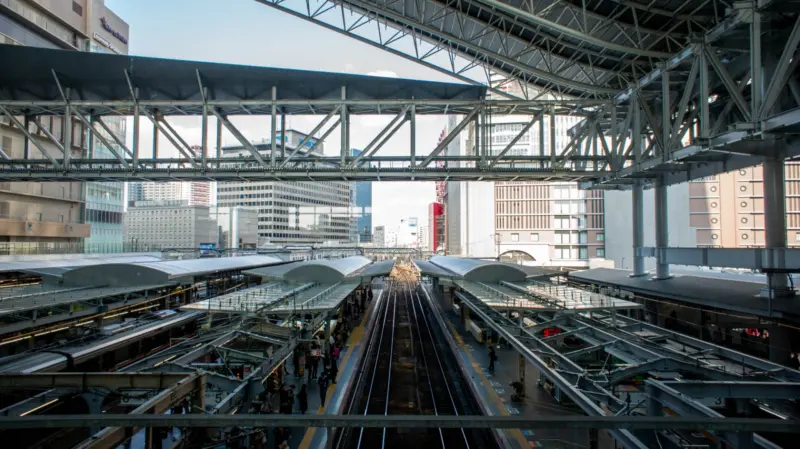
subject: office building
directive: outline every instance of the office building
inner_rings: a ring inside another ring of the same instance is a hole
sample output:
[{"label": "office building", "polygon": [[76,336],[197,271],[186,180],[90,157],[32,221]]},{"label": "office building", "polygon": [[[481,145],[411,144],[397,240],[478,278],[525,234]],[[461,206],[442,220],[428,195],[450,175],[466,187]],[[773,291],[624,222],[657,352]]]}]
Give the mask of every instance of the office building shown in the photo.
[{"label": "office building", "polygon": [[[0,183],[0,252],[7,254],[46,252],[119,251],[122,241],[122,185],[118,183],[89,183],[63,182],[46,184],[28,182],[24,183]],[[0,3],[0,44],[21,45],[82,51],[127,53],[128,25],[104,6],[103,0],[87,0],[38,2],[25,0],[7,0]],[[84,126],[76,120],[68,125],[59,117],[41,116],[27,123],[27,130],[35,141],[29,141],[19,127],[12,127],[12,121],[6,117],[0,117],[0,149],[9,157],[43,159],[42,151],[59,158],[60,151],[46,136],[45,131],[53,135],[62,146],[68,143],[73,157],[80,158],[92,154],[102,158],[110,153],[98,141],[90,142],[89,135]],[[107,120],[108,126],[124,140],[124,120]]]},{"label": "office building", "polygon": [[[356,229],[357,239],[353,242],[362,243],[371,243],[373,238],[372,233],[372,182],[352,182],[353,195],[351,203],[353,206],[353,212],[356,225]],[[361,150],[351,149],[351,156],[355,157],[361,154]]]},{"label": "office building", "polygon": [[[259,245],[268,242],[279,244],[292,244],[296,243],[315,244],[327,242],[350,243],[352,227],[351,218],[351,182],[312,182],[248,181],[217,183],[217,205],[221,207],[240,207],[258,211],[258,223]],[[286,130],[286,151],[293,151],[306,135],[295,130]],[[241,156],[249,156],[249,151],[242,146],[232,146],[222,148],[222,158],[237,158]],[[272,145],[268,142],[253,144],[264,157],[268,158]],[[316,140],[311,137],[304,146],[318,154],[322,154],[322,143],[315,146]],[[302,149],[300,154],[306,153],[307,149]]]},{"label": "office building", "polygon": [[372,242],[373,246],[380,247],[386,247],[386,231],[384,226],[376,226],[374,229],[373,238]]},{"label": "office building", "polygon": [[429,249],[430,241],[430,229],[428,225],[423,225],[419,227],[417,239],[417,247],[421,249],[425,249],[425,250]]},{"label": "office building", "polygon": [[129,205],[125,218],[125,242],[135,249],[139,248],[154,249],[188,249],[199,248],[203,245],[209,245],[218,246],[218,225],[216,219],[210,215],[209,207],[189,205],[187,200],[162,200],[160,201],[137,201]]},{"label": "office building", "polygon": [[[762,166],[754,166],[668,187],[668,213],[669,247],[707,247],[744,248],[765,246]],[[631,191],[607,191],[604,196],[607,205],[606,220],[608,228],[616,231],[607,235],[607,257],[617,268],[632,269],[633,263]],[[797,196],[800,191],[800,165],[787,161],[785,171],[786,193],[787,244],[791,247],[800,246],[800,203]],[[653,189],[647,189],[643,193],[644,247],[655,247],[654,224],[654,204]],[[645,258],[645,270],[654,271],[656,262],[654,258]]]},{"label": "office building", "polygon": [[241,207],[210,207],[210,216],[217,223],[219,235],[217,240],[219,248],[232,249],[241,249],[256,248],[258,241],[258,213],[254,210]]},{"label": "office building", "polygon": [[418,247],[419,241],[419,229],[420,229],[417,217],[405,217],[401,219],[396,231],[396,241],[395,246],[402,247]]},{"label": "office building", "polygon": [[128,198],[129,202],[140,201],[186,201],[188,205],[195,206],[210,206],[211,200],[211,196],[209,182],[155,182],[131,183],[129,187],[129,193]]}]

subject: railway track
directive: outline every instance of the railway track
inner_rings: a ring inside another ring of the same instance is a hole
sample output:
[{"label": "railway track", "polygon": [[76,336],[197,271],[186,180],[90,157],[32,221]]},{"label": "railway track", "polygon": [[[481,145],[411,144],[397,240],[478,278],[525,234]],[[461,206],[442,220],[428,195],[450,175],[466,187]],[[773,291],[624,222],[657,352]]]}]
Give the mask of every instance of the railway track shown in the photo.
[{"label": "railway track", "polygon": [[[420,294],[418,281],[405,270],[397,270],[387,283],[387,291],[374,316],[376,321],[346,409],[347,414],[378,415],[458,415],[477,414],[473,399],[469,395],[455,364],[454,356],[443,342],[439,331],[431,317],[431,306]],[[483,430],[441,429],[395,429],[364,428],[341,430],[334,439],[334,447],[341,449],[349,448],[362,449],[385,448],[447,448],[470,449],[496,447],[490,434]]]}]

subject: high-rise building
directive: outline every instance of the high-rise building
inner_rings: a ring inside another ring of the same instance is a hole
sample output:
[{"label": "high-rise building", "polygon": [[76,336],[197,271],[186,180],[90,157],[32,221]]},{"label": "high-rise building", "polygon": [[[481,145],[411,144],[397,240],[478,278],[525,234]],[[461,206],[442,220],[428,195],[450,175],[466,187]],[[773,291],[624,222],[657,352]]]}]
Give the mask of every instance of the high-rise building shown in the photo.
[{"label": "high-rise building", "polygon": [[190,181],[192,182],[154,182],[130,183],[128,198],[129,202],[136,201],[186,201],[188,205],[195,206],[209,206],[211,202],[210,188],[208,183]]},{"label": "high-rise building", "polygon": [[[495,251],[503,260],[532,264],[577,267],[588,267],[590,259],[604,257],[604,212],[603,195],[594,191],[586,192],[580,191],[576,183],[527,181],[523,182],[499,182],[495,184],[494,204],[495,220],[494,237]],[[532,126],[505,155],[549,156],[554,149],[557,153],[564,149],[571,139],[568,131],[581,121],[580,117],[556,115],[551,129],[550,117],[546,114],[542,119],[542,126]],[[503,116],[493,117],[488,129],[489,155],[498,155],[523,129],[532,117]],[[518,83],[508,83],[503,88],[511,93],[521,96],[521,89]],[[554,136],[555,148],[550,148],[550,138]]]},{"label": "high-rise building", "polygon": [[384,226],[376,226],[374,229],[373,238],[372,242],[374,246],[379,247],[386,247],[386,231]]},{"label": "high-rise building", "polygon": [[421,249],[429,249],[430,239],[430,229],[428,225],[423,225],[419,227],[417,246],[417,247]]},{"label": "high-rise building", "polygon": [[[217,183],[217,205],[223,207],[233,207],[238,206],[258,211],[258,223],[259,245],[266,243],[285,244],[299,243],[314,244],[329,242],[349,243],[351,235],[351,183],[338,181],[318,182],[246,181],[246,182]],[[306,135],[295,130],[286,130],[286,149],[292,152]],[[249,151],[240,145],[222,148],[222,158],[237,158],[241,156],[249,156]],[[271,148],[270,142],[254,143],[255,148],[268,159]],[[312,138],[306,142],[306,147],[318,154],[322,153],[322,143],[315,146],[316,140]],[[301,153],[308,151],[304,148]]]},{"label": "high-rise building", "polygon": [[445,231],[445,225],[444,204],[437,202],[429,204],[429,237],[427,246],[429,250],[436,252],[443,248]]},{"label": "high-rise building", "polygon": [[[352,182],[353,196],[351,203],[353,206],[353,211],[356,227],[357,238],[359,243],[371,243],[373,238],[372,233],[372,182]],[[351,156],[355,157],[361,154],[361,150],[351,149]]]},{"label": "high-rise building", "polygon": [[159,201],[138,201],[129,205],[125,219],[125,235],[126,241],[132,248],[161,249],[174,249],[199,248],[203,245],[212,246],[218,246],[218,225],[216,219],[210,215],[209,206],[190,206],[186,200],[161,200]]},{"label": "high-rise building", "polygon": [[419,235],[420,229],[417,217],[405,217],[400,220],[400,223],[396,231],[396,242],[395,246],[404,247],[417,247],[419,243]]},{"label": "high-rise building", "polygon": [[[78,183],[74,182],[40,183],[27,182],[23,183],[0,183],[0,253],[10,254],[59,250],[70,251],[114,251],[122,239],[122,187],[120,183]],[[0,3],[0,44],[23,45],[81,51],[127,53],[128,25],[107,8],[102,0],[49,1],[7,0]],[[60,152],[45,135],[43,129],[53,135],[63,145],[69,140],[73,158],[79,158],[93,155],[100,158],[111,154],[97,141],[91,143],[84,125],[76,120],[67,125],[60,116],[40,116],[24,125],[37,143],[27,141],[23,133],[6,117],[0,117],[0,149],[10,157],[38,159],[44,158],[40,148],[58,159]],[[124,119],[106,121],[109,127],[124,139]]]}]

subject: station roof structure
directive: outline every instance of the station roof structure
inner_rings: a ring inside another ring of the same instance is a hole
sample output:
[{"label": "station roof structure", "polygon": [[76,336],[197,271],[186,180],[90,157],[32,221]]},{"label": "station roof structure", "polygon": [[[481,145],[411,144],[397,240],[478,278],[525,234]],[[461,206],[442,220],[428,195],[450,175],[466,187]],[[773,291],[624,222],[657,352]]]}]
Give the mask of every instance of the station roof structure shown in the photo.
[{"label": "station roof structure", "polygon": [[769,301],[760,296],[764,283],[701,276],[675,275],[670,279],[654,281],[647,277],[630,277],[631,271],[605,268],[587,270],[569,273],[569,278],[582,282],[611,287],[642,295],[649,295],[709,307],[735,311],[762,317],[785,318],[800,318],[796,312],[795,301],[776,298]]},{"label": "station roof structure", "polygon": [[113,263],[131,263],[154,262],[163,261],[159,253],[127,253],[123,254],[98,254],[94,255],[76,254],[69,254],[45,257],[41,256],[16,256],[4,257],[0,262],[0,272],[26,272],[37,274],[41,271],[46,272],[50,269],[66,269],[76,267],[102,265]]},{"label": "station roof structure", "polygon": [[159,285],[168,284],[180,280],[208,274],[229,271],[234,271],[285,263],[282,259],[269,256],[245,256],[241,257],[207,258],[171,261],[131,263],[111,263],[103,265],[78,268],[65,273],[62,277],[65,285],[95,285],[114,286]]},{"label": "station roof structure", "polygon": [[262,280],[274,280],[298,282],[311,282],[323,284],[334,284],[342,281],[348,276],[370,264],[371,260],[362,256],[353,256],[340,259],[302,261],[275,267],[268,267],[244,271],[244,274],[262,278]]},{"label": "station roof structure", "polygon": [[358,277],[368,281],[374,277],[388,276],[391,272],[395,264],[395,260],[388,260],[386,261],[377,262],[366,266],[360,270],[349,275],[349,277]]},{"label": "station roof structure", "polygon": [[[281,106],[286,114],[322,114],[330,112],[325,106],[311,108],[301,100],[341,100],[343,85],[349,100],[408,99],[444,101],[455,100],[479,100],[485,97],[486,88],[473,85],[321,72],[144,57],[45,49],[22,46],[2,45],[0,49],[0,60],[15,62],[0,74],[0,101],[62,101],[59,85],[70,88],[73,98],[97,103],[97,113],[114,108],[118,113],[132,115],[131,108],[102,106],[103,101],[131,101],[131,92],[127,77],[139,90],[140,103],[155,102],[176,102],[159,112],[169,115],[199,114],[198,106],[182,106],[180,102],[202,100],[198,75],[209,92],[209,99],[220,103],[214,105],[222,114],[270,114],[273,86],[278,100],[300,100],[297,104]],[[8,108],[13,114],[36,113],[51,114],[55,112],[21,106]],[[351,114],[374,113],[354,106],[348,109]],[[254,105],[243,108],[242,101],[261,102],[261,106]],[[420,107],[416,114],[431,113]]]},{"label": "station roof structure", "polygon": [[475,259],[471,259],[445,256],[435,256],[430,259],[430,262],[453,273],[458,277],[466,280],[482,282],[519,281],[524,281],[528,275],[525,271],[513,264]]},{"label": "station roof structure", "polygon": [[416,266],[420,273],[425,276],[441,278],[451,278],[457,276],[453,273],[428,261],[417,259],[412,259],[412,263]]}]

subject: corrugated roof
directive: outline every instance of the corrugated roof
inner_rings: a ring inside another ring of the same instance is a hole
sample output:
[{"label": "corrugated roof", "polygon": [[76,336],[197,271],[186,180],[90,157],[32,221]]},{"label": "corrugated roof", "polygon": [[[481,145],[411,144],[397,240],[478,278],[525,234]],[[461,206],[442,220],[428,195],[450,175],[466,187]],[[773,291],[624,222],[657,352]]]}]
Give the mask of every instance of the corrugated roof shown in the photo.
[{"label": "corrugated roof", "polygon": [[[63,87],[71,88],[73,98],[89,101],[130,100],[130,92],[125,73],[128,73],[142,100],[151,101],[202,100],[198,82],[198,73],[212,100],[227,101],[257,100],[272,101],[272,88],[276,87],[277,100],[341,100],[341,86],[346,86],[348,99],[357,100],[381,99],[454,100],[478,100],[484,98],[487,88],[473,85],[297,70],[132,56],[44,49],[31,47],[0,45],[0,61],[15,61],[0,72],[0,100],[32,100],[61,101],[62,97],[53,75],[57,74]],[[200,113],[201,108],[178,105],[159,111],[164,114]],[[288,114],[309,113],[308,105],[281,106]],[[243,113],[241,106],[233,104],[216,107],[224,114]],[[248,110],[254,114],[270,114],[270,104],[259,106],[248,106]],[[315,107],[315,113],[324,114],[328,112],[324,107]],[[119,113],[130,115],[130,109],[122,109]],[[425,109],[418,109],[418,114],[427,113]],[[354,108],[352,113],[359,113],[359,108]]]},{"label": "corrugated roof", "polygon": [[29,271],[33,272],[40,270],[51,268],[79,267],[83,266],[100,265],[115,263],[124,263],[155,262],[164,260],[156,253],[124,253],[119,255],[109,254],[88,255],[82,254],[66,254],[55,257],[29,256],[19,256],[15,259],[6,259],[0,263],[0,272],[25,272]]},{"label": "corrugated roof", "polygon": [[269,256],[245,256],[239,257],[209,258],[169,261],[122,264],[116,263],[98,266],[77,268],[68,272],[63,275],[64,285],[97,285],[114,286],[164,284],[179,279],[226,271],[236,271],[265,266],[284,263],[281,259]]},{"label": "corrugated roof", "polygon": [[526,279],[527,273],[516,265],[491,261],[444,256],[434,256],[430,260],[433,264],[446,269],[467,280],[482,282],[517,281],[522,281]]},{"label": "corrugated roof", "polygon": [[422,275],[434,277],[452,277],[457,276],[453,273],[428,261],[416,259],[412,259],[412,261]]},{"label": "corrugated roof", "polygon": [[393,268],[395,264],[395,260],[390,260],[386,261],[379,262],[366,266],[358,272],[352,274],[351,276],[356,277],[373,277],[386,276],[390,273]]},{"label": "corrugated roof", "polygon": [[285,266],[271,267],[255,270],[246,270],[244,274],[260,277],[265,280],[279,280],[299,282],[313,282],[325,284],[331,284],[339,282],[352,273],[371,263],[371,259],[361,256],[352,256],[344,258],[328,260],[324,259],[296,262]]}]

